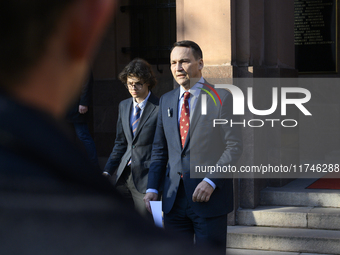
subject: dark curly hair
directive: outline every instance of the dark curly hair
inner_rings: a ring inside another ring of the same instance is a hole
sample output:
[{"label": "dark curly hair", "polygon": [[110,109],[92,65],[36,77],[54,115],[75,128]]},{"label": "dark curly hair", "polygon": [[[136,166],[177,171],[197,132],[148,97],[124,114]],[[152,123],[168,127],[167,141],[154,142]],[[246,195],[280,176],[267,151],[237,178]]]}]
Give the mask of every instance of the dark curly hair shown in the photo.
[{"label": "dark curly hair", "polygon": [[136,77],[140,79],[143,83],[145,83],[149,84],[149,90],[151,90],[157,83],[157,81],[153,72],[150,64],[146,61],[142,59],[138,58],[132,60],[122,71],[119,75],[119,78],[126,87],[127,79],[127,78],[132,77]]}]

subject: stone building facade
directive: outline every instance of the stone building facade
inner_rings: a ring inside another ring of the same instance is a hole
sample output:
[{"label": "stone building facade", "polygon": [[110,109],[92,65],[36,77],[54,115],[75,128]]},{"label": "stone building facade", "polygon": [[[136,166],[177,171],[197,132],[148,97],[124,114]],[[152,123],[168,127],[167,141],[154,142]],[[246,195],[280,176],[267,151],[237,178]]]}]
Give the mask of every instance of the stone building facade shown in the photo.
[{"label": "stone building facade", "polygon": [[[271,96],[271,91],[259,84],[255,78],[275,78],[277,88],[288,86],[280,78],[323,78],[328,77],[335,78],[339,76],[337,71],[326,73],[299,73],[295,66],[294,21],[295,6],[293,0],[216,0],[208,2],[201,0],[148,0],[142,1],[122,0],[116,15],[99,50],[93,66],[95,81],[93,107],[93,132],[99,156],[107,158],[113,146],[119,102],[129,96],[128,92],[117,78],[118,74],[129,61],[136,56],[143,57],[152,63],[159,83],[153,92],[159,96],[175,87],[170,71],[168,61],[169,49],[174,41],[187,39],[197,42],[202,48],[205,62],[204,77],[213,83],[236,83],[245,92],[247,87],[252,87],[254,91],[254,105],[261,105],[263,98]],[[243,127],[244,151],[239,165],[282,164],[298,164],[309,160],[313,162],[324,162],[328,156],[340,149],[339,115],[340,111],[339,101],[335,95],[339,92],[339,86],[325,84],[323,87],[311,85],[313,99],[308,106],[313,113],[313,118],[302,121],[297,128],[286,129],[281,126],[260,128]],[[235,208],[256,208],[260,202],[260,191],[266,187],[282,186],[292,180],[279,176],[274,179],[254,179],[250,174],[248,179],[235,179]],[[290,112],[292,116],[299,120],[301,113],[295,109]],[[257,119],[248,109],[244,118]],[[329,116],[329,122],[320,124],[325,115]],[[231,214],[230,223],[235,223],[235,219]]]}]

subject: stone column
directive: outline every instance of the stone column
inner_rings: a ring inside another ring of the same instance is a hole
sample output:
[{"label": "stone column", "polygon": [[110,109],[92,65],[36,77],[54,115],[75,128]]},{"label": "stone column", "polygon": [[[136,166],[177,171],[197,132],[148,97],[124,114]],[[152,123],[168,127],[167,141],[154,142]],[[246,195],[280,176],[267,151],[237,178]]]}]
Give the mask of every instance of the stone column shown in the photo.
[{"label": "stone column", "polygon": [[204,77],[210,81],[209,78],[230,78],[233,76],[231,62],[232,58],[231,31],[231,4],[230,0],[218,0],[209,2],[202,0],[177,0],[176,3],[177,27],[177,41],[184,40],[191,40],[196,42],[201,48],[203,52],[203,57],[205,66],[203,70]]},{"label": "stone column", "polygon": [[[233,51],[234,78],[265,78],[298,77],[294,65],[295,60],[294,43],[294,0],[233,0],[232,5],[234,8],[235,17],[232,29],[235,39]],[[254,165],[267,164],[276,165],[299,162],[298,137],[298,128],[288,131],[280,126],[273,128],[265,128],[261,129],[247,128],[243,129],[244,141],[244,153],[240,163],[243,165]],[[282,186],[291,180],[280,178],[274,179],[240,179],[240,206],[244,208],[255,208],[260,203],[260,190],[267,186]],[[254,95],[254,104],[260,104],[263,99],[271,96],[271,92],[253,79],[242,79],[241,88],[253,87]],[[258,117],[247,111],[245,119],[258,119]],[[275,86],[280,90],[281,86],[286,86],[279,81]],[[280,114],[276,114],[276,118],[280,118]]]}]

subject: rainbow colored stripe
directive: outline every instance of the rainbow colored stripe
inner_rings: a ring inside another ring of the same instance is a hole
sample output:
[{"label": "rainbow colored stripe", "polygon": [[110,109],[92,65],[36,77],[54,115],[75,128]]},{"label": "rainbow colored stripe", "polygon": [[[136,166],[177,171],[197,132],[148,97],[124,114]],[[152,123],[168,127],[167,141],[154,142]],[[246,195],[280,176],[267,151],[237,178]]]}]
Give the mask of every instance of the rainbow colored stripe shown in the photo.
[{"label": "rainbow colored stripe", "polygon": [[[219,95],[218,94],[215,89],[211,86],[205,83],[198,82],[201,84],[207,87],[212,91],[214,92],[214,93],[217,97],[222,107],[222,102]],[[215,99],[213,95],[207,90],[203,88],[198,88],[206,92],[213,100],[216,106],[217,106],[216,100]]]}]

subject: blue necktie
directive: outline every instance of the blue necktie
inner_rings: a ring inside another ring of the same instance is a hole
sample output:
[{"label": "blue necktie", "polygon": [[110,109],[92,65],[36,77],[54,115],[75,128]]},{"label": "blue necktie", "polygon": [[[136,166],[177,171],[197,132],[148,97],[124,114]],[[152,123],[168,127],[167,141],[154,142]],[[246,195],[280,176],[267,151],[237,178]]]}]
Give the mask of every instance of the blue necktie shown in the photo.
[{"label": "blue necktie", "polygon": [[[135,108],[135,113],[132,119],[131,126],[132,131],[133,135],[134,136],[136,132],[140,118],[141,112],[141,110],[138,105]],[[131,164],[131,157],[127,165],[130,166]]]},{"label": "blue necktie", "polygon": [[134,136],[137,129],[140,118],[141,112],[141,110],[138,105],[135,108],[135,113],[132,119],[131,128],[133,133],[133,137]]}]

